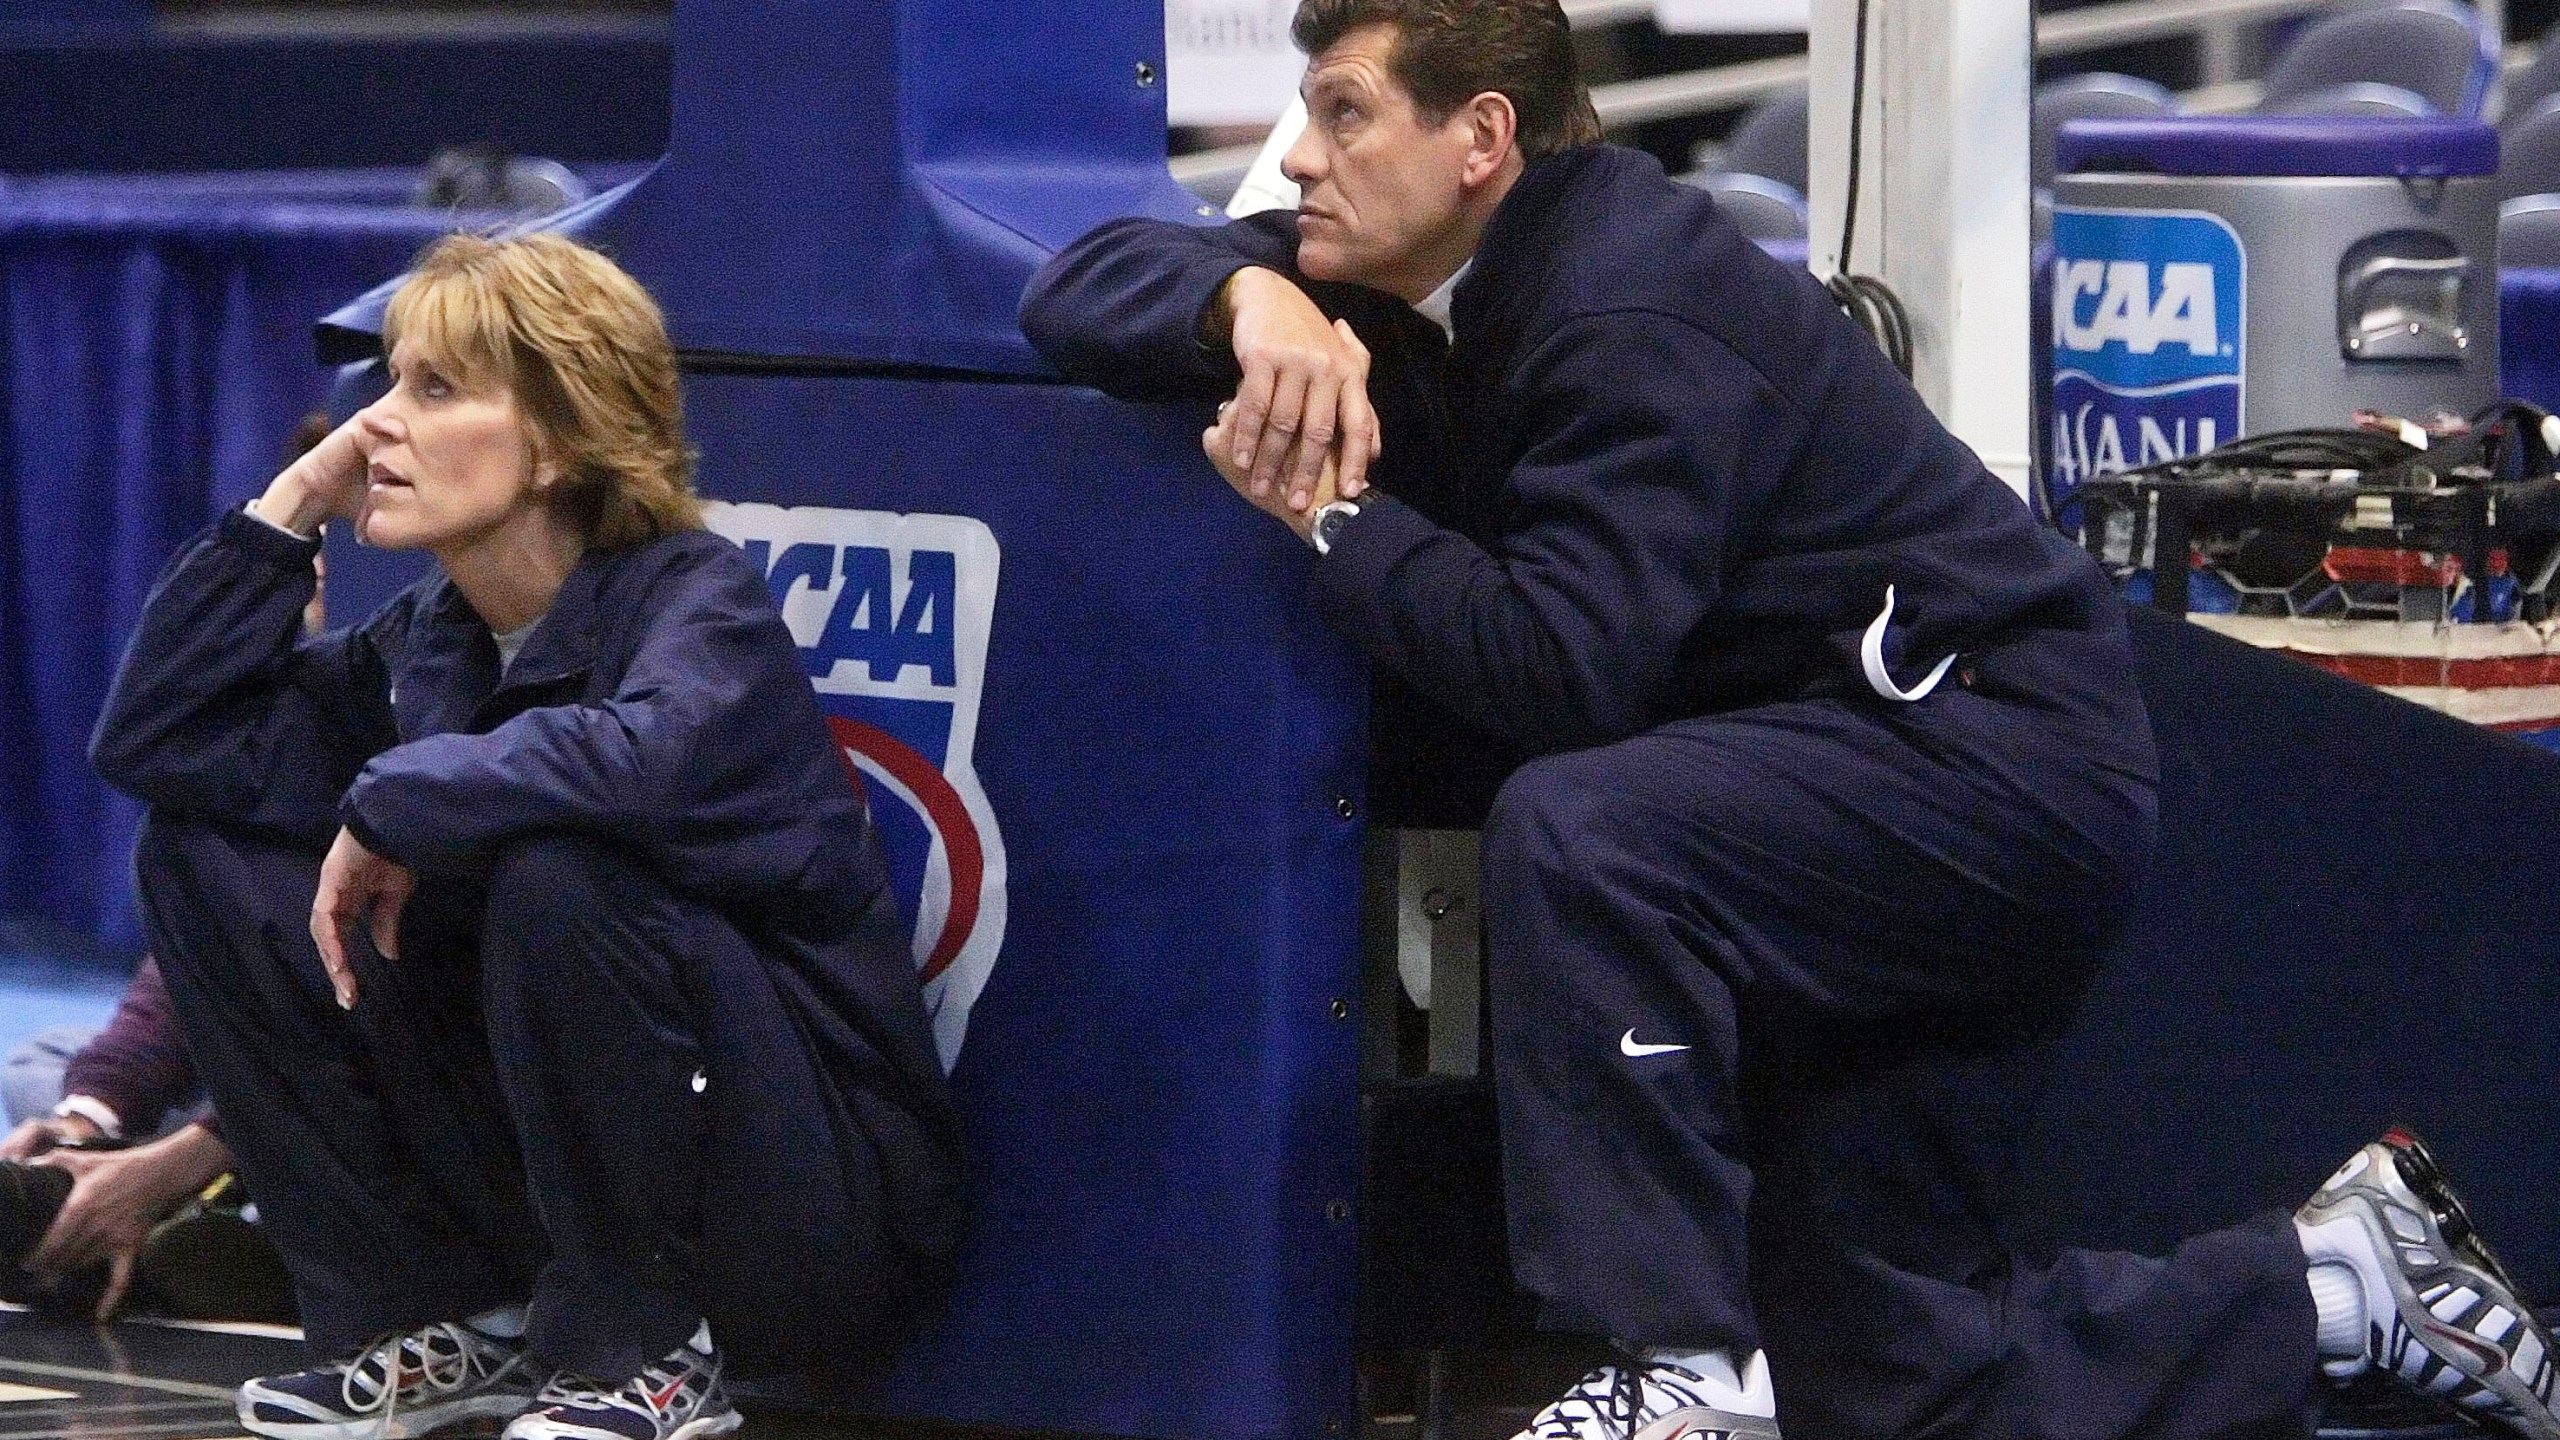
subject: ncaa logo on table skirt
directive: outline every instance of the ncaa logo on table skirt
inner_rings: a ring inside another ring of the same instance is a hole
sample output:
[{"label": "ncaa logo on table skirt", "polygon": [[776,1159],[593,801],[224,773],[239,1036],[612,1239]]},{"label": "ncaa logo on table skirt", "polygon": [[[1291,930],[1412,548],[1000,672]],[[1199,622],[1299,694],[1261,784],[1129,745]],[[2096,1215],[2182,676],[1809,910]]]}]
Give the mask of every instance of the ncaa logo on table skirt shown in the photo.
[{"label": "ncaa logo on table skirt", "polygon": [[847,763],[859,773],[906,914],[914,918],[914,952],[941,1061],[948,1071],[960,1053],[971,1008],[996,962],[1006,922],[1006,867],[1001,834],[972,764],[999,574],[1000,547],[984,522],[963,516],[713,502],[705,506],[708,528],[738,544],[762,569]]},{"label": "ncaa logo on table skirt", "polygon": [[2246,264],[2239,236],[2221,217],[2205,213],[2057,207],[2054,216],[2053,306],[2053,474],[2062,489],[2094,476],[2210,450],[2241,435]]}]

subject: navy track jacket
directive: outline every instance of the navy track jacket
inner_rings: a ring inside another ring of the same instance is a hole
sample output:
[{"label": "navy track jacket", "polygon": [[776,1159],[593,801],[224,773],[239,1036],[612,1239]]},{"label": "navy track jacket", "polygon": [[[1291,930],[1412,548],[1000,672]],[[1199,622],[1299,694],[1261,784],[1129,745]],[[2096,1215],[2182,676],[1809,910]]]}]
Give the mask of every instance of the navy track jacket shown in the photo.
[{"label": "navy track jacket", "polygon": [[1372,476],[1391,500],[1368,502],[1313,571],[1320,603],[1379,660],[1451,716],[1528,754],[1605,744],[1690,715],[1823,694],[1884,703],[1861,672],[1860,639],[1894,593],[1883,655],[1894,685],[1914,687],[1942,656],[1962,653],[1961,682],[2049,713],[2076,745],[2148,772],[2149,725],[2133,687],[2121,605],[2095,564],[2036,519],[1928,410],[1911,386],[1809,276],[1762,253],[1699,192],[1672,182],[1648,155],[1591,144],[1533,161],[1494,214],[1453,300],[1455,342],[1394,296],[1299,276],[1292,212],[1270,212],[1213,229],[1131,218],[1106,223],[1055,257],[1030,282],[1021,311],[1026,337],[1067,377],[1127,400],[1216,398],[1240,377],[1230,351],[1199,340],[1202,313],[1231,273],[1250,263],[1285,273],[1369,346],[1385,450]]},{"label": "navy track jacket", "polygon": [[756,566],[728,541],[698,530],[584,556],[503,679],[490,631],[441,571],[411,586],[358,627],[300,639],[317,546],[234,510],[190,543],[154,587],[91,741],[93,764],[109,783],[150,805],[322,849],[342,822],[371,850],[424,873],[476,873],[510,838],[555,830],[592,835],[632,849],[673,888],[715,905],[794,978],[783,986],[798,1031],[768,1041],[828,1055],[848,1107],[879,1153],[892,1233],[913,1250],[936,1255],[956,1242],[959,1132],[910,966],[860,926],[888,877],[871,825]]}]

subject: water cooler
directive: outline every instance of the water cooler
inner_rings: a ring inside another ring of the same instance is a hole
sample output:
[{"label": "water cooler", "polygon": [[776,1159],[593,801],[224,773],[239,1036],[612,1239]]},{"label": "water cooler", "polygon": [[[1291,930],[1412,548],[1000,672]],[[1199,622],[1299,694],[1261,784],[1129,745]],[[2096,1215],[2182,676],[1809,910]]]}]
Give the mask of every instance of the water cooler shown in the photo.
[{"label": "water cooler", "polygon": [[2060,492],[2088,477],[2200,452],[2243,436],[2293,428],[2346,426],[2360,407],[2422,420],[2439,409],[2466,416],[2496,398],[2498,380],[2497,135],[2488,125],[2469,120],[2296,117],[2160,117],[2070,121],[2061,133],[2053,235],[2049,469]]}]

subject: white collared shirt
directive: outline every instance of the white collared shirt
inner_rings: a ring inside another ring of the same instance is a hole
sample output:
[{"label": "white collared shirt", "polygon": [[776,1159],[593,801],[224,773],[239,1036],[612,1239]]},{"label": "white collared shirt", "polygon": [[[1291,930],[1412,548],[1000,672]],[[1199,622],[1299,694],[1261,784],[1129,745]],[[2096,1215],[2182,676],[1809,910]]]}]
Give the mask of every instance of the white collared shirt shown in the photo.
[{"label": "white collared shirt", "polygon": [[1471,257],[1429,295],[1414,304],[1413,308],[1438,326],[1447,338],[1454,342],[1454,329],[1452,311],[1455,289],[1472,268]]}]

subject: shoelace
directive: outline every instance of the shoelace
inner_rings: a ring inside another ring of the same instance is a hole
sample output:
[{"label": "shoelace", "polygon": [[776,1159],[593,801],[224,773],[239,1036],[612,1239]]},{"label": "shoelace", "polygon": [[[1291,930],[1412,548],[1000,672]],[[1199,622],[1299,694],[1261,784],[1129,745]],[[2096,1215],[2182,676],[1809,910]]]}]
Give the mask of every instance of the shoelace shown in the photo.
[{"label": "shoelace", "polygon": [[544,1385],[536,1398],[536,1406],[567,1405],[595,1408],[617,1406],[658,1416],[667,1408],[657,1401],[661,1394],[672,1397],[697,1374],[717,1373],[688,1357],[680,1370],[662,1362],[652,1362],[630,1379],[611,1386],[590,1376],[560,1372]]},{"label": "shoelace", "polygon": [[[1688,1374],[1673,1367],[1653,1365],[1632,1352],[1622,1352],[1615,1362],[1596,1367],[1551,1407],[1548,1418],[1533,1432],[1534,1440],[1585,1440],[1584,1423],[1600,1428],[1599,1433],[1631,1440],[1647,1419],[1644,1389],[1650,1374],[1658,1369],[1683,1378]],[[1668,1378],[1655,1382],[1673,1407],[1704,1402]]]},{"label": "shoelace", "polygon": [[[375,1440],[387,1440],[398,1411],[402,1388],[402,1351],[414,1340],[418,1353],[417,1376],[422,1383],[449,1388],[468,1379],[472,1353],[469,1340],[449,1324],[439,1324],[412,1331],[389,1332],[368,1343],[342,1368],[341,1399],[349,1408],[360,1413],[374,1402],[359,1397],[356,1388],[369,1364],[379,1364],[383,1378],[375,1385],[381,1411],[375,1427]],[[449,1381],[441,1371],[430,1340],[442,1331],[457,1347],[443,1369],[455,1372]]]},{"label": "shoelace", "polygon": [[1547,1417],[1534,1433],[1536,1440],[1585,1440],[1584,1423],[1613,1427],[1624,1440],[1631,1440],[1642,1418],[1641,1366],[1629,1356],[1616,1363],[1597,1366],[1549,1408]]},{"label": "shoelace", "polygon": [[537,1393],[536,1406],[555,1404],[579,1404],[599,1402],[607,1396],[610,1388],[592,1377],[563,1371],[555,1374]]}]

